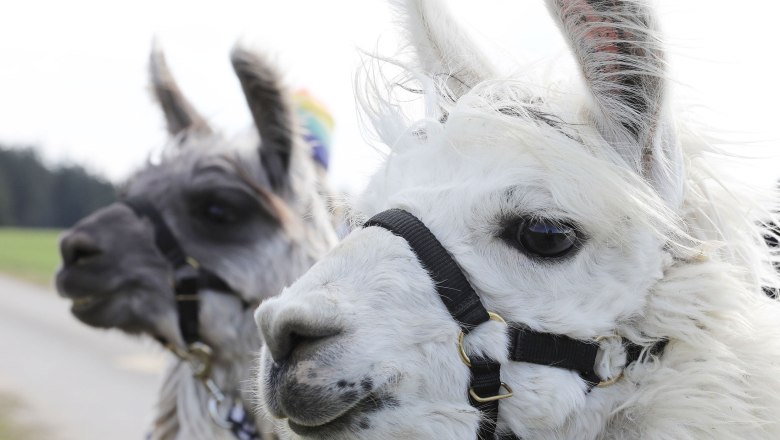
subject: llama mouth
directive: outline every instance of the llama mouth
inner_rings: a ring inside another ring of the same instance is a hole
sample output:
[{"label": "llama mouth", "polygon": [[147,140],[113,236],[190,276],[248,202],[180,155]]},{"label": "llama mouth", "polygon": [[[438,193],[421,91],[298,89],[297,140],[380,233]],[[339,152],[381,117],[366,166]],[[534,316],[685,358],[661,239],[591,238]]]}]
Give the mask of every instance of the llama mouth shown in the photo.
[{"label": "llama mouth", "polygon": [[[326,422],[316,425],[312,425],[308,424],[304,425],[296,422],[289,417],[287,421],[288,425],[293,432],[300,436],[309,436],[331,434],[338,431],[342,431],[352,425],[357,421],[357,416],[366,411],[364,403],[370,400],[375,400],[377,397],[372,394],[367,396],[363,400],[359,401],[353,406],[335,418]],[[367,420],[362,422],[367,424]]]},{"label": "llama mouth", "polygon": [[398,399],[393,395],[386,391],[377,391],[367,395],[334,419],[316,425],[306,424],[305,425],[295,421],[291,418],[287,419],[288,426],[294,433],[300,436],[318,438],[323,437],[330,438],[339,433],[347,429],[358,431],[368,429],[370,425],[369,415],[384,409],[394,408],[400,405]]},{"label": "llama mouth", "polygon": [[89,291],[90,281],[90,277],[85,277],[83,273],[75,273],[72,269],[62,268],[56,277],[56,285],[60,295],[70,300],[72,305],[72,311],[81,311],[90,307],[99,300],[102,295],[96,292],[86,293],[85,290]]},{"label": "llama mouth", "polygon": [[102,299],[100,295],[91,295],[82,297],[75,298],[71,298],[72,302],[71,310],[75,311],[82,311],[88,309],[96,303]]},{"label": "llama mouth", "polygon": [[73,267],[62,267],[56,275],[55,282],[58,293],[63,297],[71,301],[73,312],[82,312],[93,307],[107,298],[122,290],[125,283],[120,280],[113,280],[107,281],[103,278],[99,277],[94,271]]},{"label": "llama mouth", "polygon": [[350,410],[333,420],[323,424],[314,426],[304,425],[299,424],[289,419],[287,421],[290,428],[294,433],[300,436],[307,436],[315,434],[320,434],[331,433],[335,431],[340,431],[347,427],[354,415],[352,410]]}]

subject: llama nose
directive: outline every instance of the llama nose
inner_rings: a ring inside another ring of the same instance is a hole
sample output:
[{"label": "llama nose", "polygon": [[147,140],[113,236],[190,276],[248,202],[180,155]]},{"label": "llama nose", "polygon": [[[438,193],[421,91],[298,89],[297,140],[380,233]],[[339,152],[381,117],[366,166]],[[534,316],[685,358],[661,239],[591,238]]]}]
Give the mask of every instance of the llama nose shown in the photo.
[{"label": "llama nose", "polygon": [[82,263],[91,257],[97,256],[103,253],[103,252],[92,237],[82,230],[73,230],[66,234],[60,241],[60,251],[64,266],[69,267]]},{"label": "llama nose", "polygon": [[256,321],[265,341],[266,346],[275,362],[282,362],[291,357],[294,353],[312,352],[326,344],[325,340],[342,332],[341,328],[338,324],[334,314],[328,313],[333,307],[319,307],[312,303],[306,304],[288,304],[281,302],[282,298],[274,298],[265,301],[258,309],[255,314]]}]

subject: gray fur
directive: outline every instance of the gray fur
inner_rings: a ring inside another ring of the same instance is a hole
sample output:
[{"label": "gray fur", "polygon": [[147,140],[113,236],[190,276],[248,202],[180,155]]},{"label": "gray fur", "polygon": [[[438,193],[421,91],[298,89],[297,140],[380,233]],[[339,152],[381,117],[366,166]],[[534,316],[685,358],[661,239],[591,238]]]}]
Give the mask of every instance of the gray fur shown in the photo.
[{"label": "gray fur", "polygon": [[150,79],[153,92],[162,109],[165,116],[169,134],[178,135],[187,131],[200,134],[208,134],[212,132],[207,122],[197,111],[186,98],[180,90],[168,67],[164,54],[155,43],[150,56]]},{"label": "gray fur", "polygon": [[260,156],[271,186],[278,190],[284,188],[288,182],[288,173],[293,146],[292,141],[297,138],[290,95],[283,86],[275,69],[255,53],[237,48],[232,52],[231,59],[234,70],[240,81],[261,140]]},{"label": "gray fur", "polygon": [[[156,90],[166,91],[160,102],[174,138],[157,165],[151,163],[134,175],[122,190],[123,197],[144,197],[157,207],[186,252],[230,284],[249,304],[257,304],[292,282],[336,242],[330,218],[318,190],[319,183],[308,149],[292,128],[291,109],[284,109],[286,116],[261,117],[264,106],[274,106],[287,99],[287,93],[275,80],[267,83],[267,93],[247,96],[260,133],[271,132],[236,143],[206,129],[196,117],[186,124],[191,108],[168,72],[160,52],[152,54],[152,71]],[[61,247],[65,262],[57,277],[57,287],[63,296],[74,299],[73,314],[88,325],[144,334],[181,344],[170,280],[172,269],[153,243],[153,227],[122,204],[113,204],[85,218],[62,237]],[[201,293],[200,320],[202,337],[215,351],[214,377],[220,387],[252,407],[250,393],[241,386],[249,380],[252,360],[263,344],[254,328],[252,309],[244,310],[237,298],[209,291]],[[188,366],[175,363],[163,383],[153,435],[153,439],[211,439],[230,434],[210,422],[206,408],[207,396],[202,386],[192,377]],[[251,57],[252,62],[236,69],[241,79],[255,93],[253,78],[278,78],[269,64],[256,54]],[[287,151],[285,165],[261,159],[272,144]],[[214,211],[239,213],[240,221],[221,223],[208,216]],[[285,176],[283,190],[269,183],[279,176]]]}]

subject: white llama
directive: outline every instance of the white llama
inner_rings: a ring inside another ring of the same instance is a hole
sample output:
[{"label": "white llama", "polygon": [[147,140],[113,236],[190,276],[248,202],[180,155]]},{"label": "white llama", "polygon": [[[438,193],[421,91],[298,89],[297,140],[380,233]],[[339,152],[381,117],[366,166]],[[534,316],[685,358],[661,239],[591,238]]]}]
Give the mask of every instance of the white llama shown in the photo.
[{"label": "white llama", "polygon": [[409,125],[396,104],[374,94],[388,85],[373,83],[365,103],[379,135],[393,150],[355,208],[367,221],[280,296],[263,302],[255,316],[266,343],[260,363],[259,393],[265,407],[292,439],[673,439],[780,439],[780,305],[761,293],[761,282],[776,284],[750,194],[738,197],[711,178],[708,146],[675,121],[668,104],[663,52],[651,7],[641,0],[547,0],[547,5],[569,43],[582,74],[584,90],[532,89],[528,82],[500,78],[445,12],[442,0],[406,0],[397,5],[420,63],[405,67],[423,83],[429,117]]}]

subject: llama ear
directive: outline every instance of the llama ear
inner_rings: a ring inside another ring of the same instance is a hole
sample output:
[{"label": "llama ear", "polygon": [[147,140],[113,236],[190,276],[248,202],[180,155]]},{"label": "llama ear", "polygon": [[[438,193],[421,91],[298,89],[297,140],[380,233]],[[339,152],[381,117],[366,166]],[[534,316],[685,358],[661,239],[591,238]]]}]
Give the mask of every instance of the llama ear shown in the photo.
[{"label": "llama ear", "polygon": [[253,52],[237,47],[231,53],[231,59],[235,72],[239,79],[260,137],[260,158],[272,188],[277,191],[286,187],[289,175],[289,169],[295,143],[295,117],[290,93],[282,84],[280,76],[270,62]]},{"label": "llama ear", "polygon": [[444,2],[437,0],[397,0],[393,2],[407,33],[407,39],[415,50],[422,71],[435,78],[440,77],[446,78],[445,85],[454,96],[442,93],[447,98],[456,100],[484,79],[495,77],[495,68],[472,42],[470,38],[449,13]]},{"label": "llama ear", "polygon": [[548,7],[560,26],[583,72],[584,78],[593,99],[589,110],[602,135],[635,170],[643,175],[656,189],[671,207],[678,207],[682,197],[683,164],[682,157],[664,101],[666,92],[664,54],[660,43],[654,15],[644,0],[547,0]]},{"label": "llama ear", "polygon": [[206,121],[195,109],[182,93],[168,67],[164,54],[155,41],[150,56],[150,62],[149,67],[151,83],[154,94],[162,109],[166,119],[167,130],[170,134],[175,136],[185,132],[205,135],[213,132]]}]

